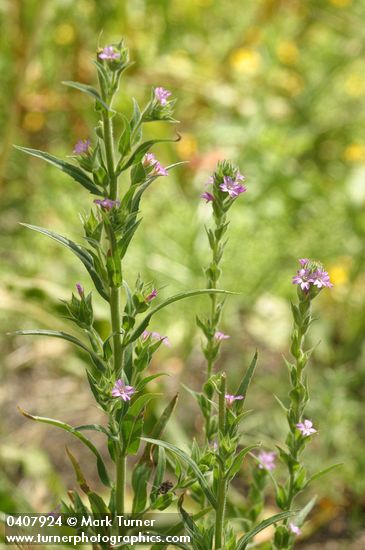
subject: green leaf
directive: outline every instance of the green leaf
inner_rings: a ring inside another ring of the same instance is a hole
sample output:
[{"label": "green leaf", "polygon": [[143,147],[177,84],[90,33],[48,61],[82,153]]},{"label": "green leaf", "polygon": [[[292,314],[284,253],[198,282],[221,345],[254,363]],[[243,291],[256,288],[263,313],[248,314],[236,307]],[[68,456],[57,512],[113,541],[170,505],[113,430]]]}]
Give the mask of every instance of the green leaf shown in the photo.
[{"label": "green leaf", "polygon": [[100,432],[104,434],[109,438],[113,437],[111,433],[104,427],[102,425],[96,424],[92,424],[88,425],[83,425],[77,426],[73,429],[80,431],[95,431]]},{"label": "green leaf", "polygon": [[226,476],[229,480],[233,479],[240,469],[244,458],[249,452],[258,446],[259,445],[250,445],[241,450],[235,458]]},{"label": "green leaf", "polygon": [[132,486],[134,493],[132,512],[134,514],[141,512],[145,509],[147,501],[147,486],[152,470],[151,466],[145,463],[138,463],[133,472],[132,477]]},{"label": "green leaf", "polygon": [[138,383],[136,387],[136,391],[142,391],[147,384],[151,381],[162,376],[170,376],[166,373],[157,373],[159,374],[152,375],[144,378],[139,382]]},{"label": "green leaf", "polygon": [[15,335],[25,335],[42,336],[46,336],[58,338],[66,340],[76,345],[88,353],[96,367],[100,372],[105,372],[105,366],[100,357],[74,336],[64,332],[60,331],[51,330],[35,329],[31,329],[27,330],[21,330],[15,331],[8,334]]},{"label": "green leaf", "polygon": [[124,129],[121,135],[118,146],[118,150],[120,153],[122,157],[123,157],[129,153],[131,148],[131,130],[130,125],[128,120],[125,116],[121,114],[122,120],[123,118]]},{"label": "green leaf", "polygon": [[128,340],[123,345],[125,346],[130,343],[136,340],[143,332],[147,327],[153,315],[162,309],[171,304],[177,301],[194,296],[198,295],[218,293],[223,294],[231,295],[236,293],[217,289],[198,289],[200,290],[195,290],[183,292],[174,295],[164,301],[154,308],[150,310],[146,317],[142,321],[131,334]]},{"label": "green leaf", "polygon": [[141,161],[143,157],[148,151],[152,146],[158,143],[169,142],[176,142],[180,141],[181,137],[179,134],[177,138],[170,138],[149,140],[145,142],[138,146],[124,165],[122,165],[118,171],[118,174]]},{"label": "green leaf", "polygon": [[240,539],[239,539],[236,550],[245,550],[248,544],[252,538],[265,529],[271,525],[295,515],[295,512],[290,511],[286,511],[275,515],[263,521],[251,530]]},{"label": "green leaf", "polygon": [[297,526],[301,527],[309,513],[310,513],[316,502],[317,498],[315,495],[307,504],[306,506],[302,508],[299,513],[295,516],[295,522]]},{"label": "green leaf", "polygon": [[98,188],[94,183],[86,174],[82,169],[70,163],[64,161],[45,152],[40,151],[35,149],[18,146],[14,146],[15,148],[32,156],[42,159],[56,167],[71,177],[92,193],[99,196],[103,196],[103,191]]},{"label": "green leaf", "polygon": [[193,470],[202,489],[207,498],[214,508],[218,507],[217,506],[217,502],[215,497],[209,486],[207,481],[196,463],[183,451],[177,447],[169,443],[159,440],[148,438],[143,437],[142,440],[152,444],[157,445],[163,447],[171,452],[180,459],[184,462]]},{"label": "green leaf", "polygon": [[97,465],[99,476],[102,482],[108,487],[110,487],[110,481],[102,458],[99,452],[92,442],[83,434],[68,424],[57,420],[45,417],[35,416],[29,413],[18,407],[18,409],[22,415],[29,419],[39,422],[48,424],[62,429],[66,431],[71,434],[82,442],[87,447],[93,452],[97,459]]},{"label": "green leaf", "polygon": [[93,265],[93,259],[91,255],[87,250],[73,242],[73,241],[54,232],[38,226],[30,225],[32,224],[21,223],[21,225],[30,229],[45,235],[66,247],[74,253],[81,261],[87,270],[94,283],[96,288],[101,296],[106,300],[109,301],[109,296],[105,288],[104,283],[96,271]]},{"label": "green leaf", "polygon": [[74,469],[76,476],[77,482],[84,493],[88,495],[90,493],[90,489],[83,474],[80,466],[78,462],[69,449],[66,446],[66,451],[68,455]]},{"label": "green leaf", "polygon": [[113,112],[109,107],[104,101],[96,89],[88,85],[83,84],[78,82],[70,81],[63,81],[62,84],[67,86],[78,90],[84,93],[85,93],[94,99],[108,111]]},{"label": "green leaf", "polygon": [[256,368],[258,356],[258,354],[257,349],[252,360],[237,390],[236,395],[242,395],[245,397],[252,378],[254,374]]},{"label": "green leaf", "polygon": [[143,419],[144,410],[148,402],[158,396],[155,394],[146,394],[137,398],[128,410],[128,412],[121,420],[121,433],[123,444],[123,452],[125,455],[132,454],[136,454],[139,448],[140,442],[140,436],[142,435]]},{"label": "green leaf", "polygon": [[311,476],[307,482],[306,486],[308,486],[309,483],[325,475],[331,471],[341,466],[343,466],[343,463],[337,463],[328,467],[317,472]]}]

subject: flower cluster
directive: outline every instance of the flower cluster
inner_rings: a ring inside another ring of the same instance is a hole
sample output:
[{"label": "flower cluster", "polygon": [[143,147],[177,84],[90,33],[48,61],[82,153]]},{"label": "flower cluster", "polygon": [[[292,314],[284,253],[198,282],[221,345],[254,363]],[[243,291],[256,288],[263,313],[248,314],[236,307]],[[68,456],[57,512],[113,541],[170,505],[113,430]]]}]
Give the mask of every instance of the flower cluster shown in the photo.
[{"label": "flower cluster", "polygon": [[306,258],[304,258],[299,260],[301,267],[297,272],[297,275],[293,277],[292,281],[294,285],[295,284],[300,285],[300,288],[307,294],[311,286],[317,287],[317,289],[322,289],[323,287],[327,287],[331,288],[333,285],[330,280],[328,272],[324,270],[323,266],[318,262],[312,261]]},{"label": "flower cluster", "polygon": [[155,98],[158,103],[162,106],[163,106],[167,105],[168,99],[172,94],[171,93],[171,92],[166,89],[162,87],[156,87],[154,91]]},{"label": "flower cluster", "polygon": [[220,163],[219,162],[215,173],[210,177],[206,183],[207,186],[213,186],[212,191],[205,191],[199,196],[207,202],[213,202],[216,198],[220,198],[222,200],[228,196],[231,199],[236,199],[241,194],[247,191],[247,187],[243,183],[246,178],[239,170],[230,163],[226,161]]},{"label": "flower cluster", "polygon": [[107,61],[119,59],[120,57],[120,52],[116,51],[116,49],[112,46],[107,46],[103,48],[102,52],[99,53],[98,57],[103,60],[107,60]]}]

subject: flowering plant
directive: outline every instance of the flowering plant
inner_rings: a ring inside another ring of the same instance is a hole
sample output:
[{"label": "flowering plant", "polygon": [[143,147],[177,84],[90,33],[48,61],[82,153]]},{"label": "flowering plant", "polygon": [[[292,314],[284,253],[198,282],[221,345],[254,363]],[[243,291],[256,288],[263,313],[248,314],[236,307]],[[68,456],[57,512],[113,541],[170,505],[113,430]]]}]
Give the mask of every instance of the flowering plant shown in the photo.
[{"label": "flowering plant", "polygon": [[[45,330],[18,331],[18,334],[47,336],[64,339],[83,349],[90,356],[86,376],[95,400],[106,416],[106,425],[89,424],[73,427],[61,421],[22,413],[29,418],[61,428],[80,440],[95,455],[97,472],[106,490],[100,495],[92,490],[77,459],[68,451],[84,499],[75,491],[69,491],[70,502],[62,502],[62,511],[66,513],[119,515],[166,509],[176,503],[182,520],[168,529],[177,534],[185,529],[192,537],[193,549],[244,550],[256,534],[270,525],[275,525],[274,548],[291,548],[312,503],[298,513],[293,508],[293,500],[318,474],[308,479],[299,458],[307,441],[317,432],[310,420],[304,417],[304,409],[308,399],[308,388],[302,374],[311,353],[303,349],[304,337],[312,321],[310,312],[311,302],[323,288],[331,286],[328,275],[320,264],[301,259],[301,268],[293,281],[298,287],[299,305],[292,305],[294,321],[291,350],[295,363],[288,363],[291,386],[289,407],[283,405],[289,424],[289,432],[285,447],[279,447],[279,454],[288,471],[288,481],[283,486],[274,477],[276,454],[271,451],[252,452],[259,444],[242,447],[240,426],[247,413],[244,409],[246,395],[257,364],[257,352],[234,392],[225,373],[214,372],[221,345],[231,337],[221,330],[221,320],[224,303],[218,296],[230,294],[218,288],[229,220],[227,215],[241,194],[246,193],[245,178],[231,162],[220,161],[201,196],[212,208],[214,225],[206,230],[212,259],[205,271],[206,288],[180,292],[161,301],[157,289],[138,275],[134,287],[124,278],[123,263],[135,234],[141,223],[140,210],[144,193],[160,177],[166,177],[176,165],[164,167],[150,150],[155,144],[173,139],[143,140],[143,125],[155,121],[175,122],[173,115],[174,102],[171,92],[160,86],[153,89],[148,103],[142,110],[134,99],[132,117],[115,111],[113,103],[122,75],[130,64],[128,50],[122,41],[99,50],[94,61],[99,81],[99,89],[76,82],[65,82],[94,99],[100,119],[95,129],[95,137],[81,140],[73,148],[73,164],[41,151],[18,146],[24,152],[44,160],[67,174],[94,196],[92,210],[82,219],[86,245],[80,245],[48,229],[27,224],[23,225],[56,241],[69,249],[85,267],[97,293],[108,303],[110,314],[110,334],[104,340],[94,325],[92,292],[87,294],[80,283],[76,283],[76,292],[65,304],[68,318],[80,328],[80,338],[64,332]],[[148,329],[154,314],[176,301],[203,294],[209,296],[210,308],[206,319],[197,318],[197,324],[204,336],[202,350],[207,363],[205,380],[201,392],[189,391],[197,402],[204,420],[204,436],[199,443],[194,442],[189,453],[161,439],[175,407],[177,395],[170,401],[150,432],[144,426],[147,405],[154,396],[148,389],[148,384],[162,374],[145,375],[152,358],[162,344],[170,346],[168,337]],[[236,516],[230,500],[230,486],[248,455],[252,457],[254,466],[251,486],[240,523],[239,536],[226,520]],[[280,513],[258,522],[263,507],[265,486],[269,477],[273,480]],[[99,451],[90,438],[85,435],[86,430],[104,433],[115,472],[111,474]],[[189,494],[198,510],[193,516],[184,509],[184,494]],[[134,492],[130,505],[126,500],[127,482]],[[115,131],[117,114],[124,127],[118,136]],[[132,466],[127,460],[131,455],[138,455]],[[166,479],[167,475],[174,477],[174,483]]]}]

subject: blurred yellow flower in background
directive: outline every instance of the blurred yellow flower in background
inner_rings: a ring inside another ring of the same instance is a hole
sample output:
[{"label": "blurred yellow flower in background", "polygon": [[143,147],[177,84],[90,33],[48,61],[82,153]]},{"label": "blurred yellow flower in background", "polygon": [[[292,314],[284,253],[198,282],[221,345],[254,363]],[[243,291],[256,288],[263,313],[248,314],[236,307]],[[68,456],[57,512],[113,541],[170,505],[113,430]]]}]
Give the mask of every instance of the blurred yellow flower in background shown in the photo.
[{"label": "blurred yellow flower in background", "polygon": [[247,48],[238,48],[233,51],[230,56],[229,60],[231,65],[236,71],[248,74],[255,74],[259,69],[261,65],[261,55],[255,50]]},{"label": "blurred yellow flower in background", "polygon": [[283,77],[280,83],[282,88],[286,91],[289,95],[294,96],[300,93],[304,86],[304,82],[301,76],[294,72],[287,72]]},{"label": "blurred yellow flower in background", "polygon": [[181,159],[185,160],[190,158],[196,154],[197,150],[197,142],[195,138],[192,134],[187,133],[183,134],[182,138],[176,145],[178,153]]},{"label": "blurred yellow flower in background", "polygon": [[65,23],[58,25],[55,30],[54,39],[57,44],[61,45],[65,45],[72,44],[75,38],[75,30],[74,28],[71,24]]},{"label": "blurred yellow flower in background", "polygon": [[352,143],[346,147],[344,151],[343,156],[346,161],[352,162],[356,162],[365,160],[365,145],[360,143]]},{"label": "blurred yellow flower in background", "polygon": [[277,46],[276,49],[277,56],[281,63],[288,65],[293,65],[297,63],[299,56],[299,51],[297,46],[295,42],[288,40],[286,41],[280,41]]},{"label": "blurred yellow flower in background", "polygon": [[30,132],[35,133],[41,130],[43,127],[45,123],[45,118],[43,113],[41,112],[30,112],[26,113],[23,119],[23,123],[22,125],[24,129]]},{"label": "blurred yellow flower in background", "polygon": [[330,1],[328,2],[337,7],[341,7],[341,8],[350,6],[352,4],[352,0],[328,0]]},{"label": "blurred yellow flower in background", "polygon": [[340,286],[345,284],[348,280],[348,268],[345,264],[345,262],[337,264],[336,264],[330,267],[329,271],[328,272],[330,276],[331,282],[336,286]]},{"label": "blurred yellow flower in background", "polygon": [[347,94],[353,97],[359,97],[364,93],[365,89],[365,80],[361,74],[353,73],[346,79],[345,84],[345,90]]}]

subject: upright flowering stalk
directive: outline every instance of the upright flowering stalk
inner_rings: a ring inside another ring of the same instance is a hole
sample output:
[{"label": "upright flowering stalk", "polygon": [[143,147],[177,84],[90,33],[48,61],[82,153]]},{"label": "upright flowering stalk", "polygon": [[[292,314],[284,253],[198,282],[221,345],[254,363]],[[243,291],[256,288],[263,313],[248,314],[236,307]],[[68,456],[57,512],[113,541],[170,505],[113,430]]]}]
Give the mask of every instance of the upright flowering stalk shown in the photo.
[{"label": "upright flowering stalk", "polygon": [[[79,429],[71,427],[63,422],[24,414],[28,417],[63,428],[84,443],[95,456],[99,477],[110,492],[106,502],[91,490],[75,457],[68,452],[81,489],[89,499],[89,510],[75,491],[70,492],[71,504],[63,504],[63,511],[71,513],[97,513],[122,515],[126,512],[142,513],[145,509],[164,510],[176,497],[171,482],[165,483],[166,460],[162,452],[156,453],[149,443],[130,473],[127,468],[127,457],[138,453],[142,436],[160,437],[175,407],[176,396],[172,399],[154,425],[152,430],[145,431],[144,418],[149,400],[153,397],[146,389],[148,382],[161,375],[144,376],[153,355],[162,344],[170,345],[168,338],[148,329],[153,315],[171,303],[195,295],[219,292],[212,287],[201,290],[183,291],[162,301],[154,285],[145,282],[137,275],[134,286],[124,278],[123,263],[135,233],[141,224],[140,212],[142,197],[157,178],[167,176],[172,166],[165,168],[150,150],[155,143],[175,140],[169,139],[143,141],[143,124],[158,121],[175,121],[172,117],[174,102],[171,92],[160,86],[153,89],[150,99],[142,110],[134,99],[132,115],[118,113],[123,126],[120,133],[116,135],[114,100],[123,73],[129,65],[129,52],[122,41],[117,44],[108,45],[98,51],[95,61],[100,89],[72,81],[65,84],[90,96],[95,102],[99,118],[93,137],[78,141],[73,149],[72,162],[67,162],[42,151],[19,147],[22,151],[48,162],[68,175],[93,195],[90,213],[83,217],[84,240],[82,246],[48,229],[27,225],[31,229],[48,236],[69,249],[81,262],[87,271],[95,290],[109,305],[110,331],[106,338],[99,333],[94,324],[92,293],[86,293],[82,284],[76,283],[77,293],[65,305],[69,319],[76,324],[85,340],[64,332],[41,330],[19,331],[20,334],[45,335],[64,339],[76,345],[89,355],[87,379],[96,402],[106,415],[107,425],[94,425],[89,421]],[[99,451],[83,432],[87,429],[99,431],[107,436],[107,446],[115,471],[110,475]],[[133,490],[133,501],[128,508],[126,498],[127,477]],[[159,492],[160,485],[164,487],[163,494]],[[149,480],[155,471],[153,482]]]},{"label": "upright flowering stalk", "polygon": [[[282,510],[290,510],[297,494],[307,487],[310,481],[307,477],[307,472],[301,461],[301,455],[307,443],[318,432],[312,421],[305,415],[305,409],[309,399],[308,383],[305,372],[312,350],[305,348],[305,337],[312,322],[311,309],[312,302],[320,293],[322,289],[332,287],[329,276],[320,263],[306,259],[300,259],[300,268],[293,278],[293,284],[297,285],[298,305],[292,304],[293,326],[290,351],[294,362],[285,361],[288,369],[291,387],[289,394],[289,407],[285,408],[289,429],[286,441],[286,448],[279,448],[279,456],[288,469],[288,477],[285,485],[277,484],[276,493],[276,502]],[[274,543],[274,549],[289,549],[293,547],[295,538],[300,532],[300,526],[295,521],[287,520],[285,525],[277,526]],[[305,519],[302,515],[299,519],[301,525]]]},{"label": "upright flowering stalk", "polygon": [[[217,289],[221,271],[220,267],[226,243],[226,232],[228,227],[227,214],[238,196],[246,191],[246,187],[242,184],[245,178],[233,164],[226,160],[218,163],[217,169],[209,179],[206,185],[207,189],[201,196],[207,203],[211,203],[213,212],[213,228],[206,229],[211,253],[211,262],[205,271],[207,288]],[[221,344],[231,337],[219,330],[223,301],[217,301],[216,294],[210,294],[210,313],[206,320],[197,319],[197,323],[203,332],[206,340],[203,345],[203,352],[207,362],[206,379],[204,390],[206,398],[200,400],[201,407],[205,420],[206,441],[211,442],[215,436],[217,428],[217,421],[212,419],[212,413],[210,401],[213,394],[213,389],[209,381],[213,373],[213,367],[218,357]]]}]

